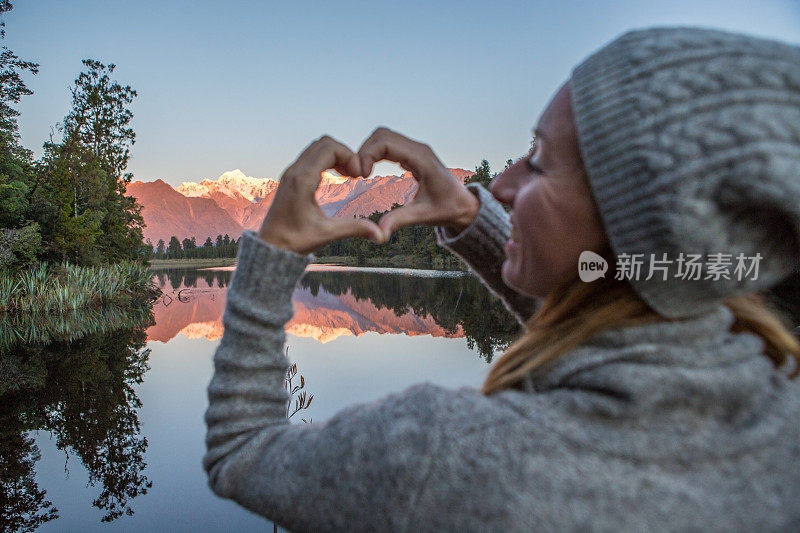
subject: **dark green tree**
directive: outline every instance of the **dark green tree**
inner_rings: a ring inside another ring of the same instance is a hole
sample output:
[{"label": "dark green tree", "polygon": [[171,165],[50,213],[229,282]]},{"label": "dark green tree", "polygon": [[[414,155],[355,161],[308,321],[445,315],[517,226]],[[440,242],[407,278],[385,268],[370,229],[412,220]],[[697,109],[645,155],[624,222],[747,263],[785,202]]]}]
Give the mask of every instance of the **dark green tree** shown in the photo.
[{"label": "dark green tree", "polygon": [[168,258],[177,258],[181,256],[181,244],[177,237],[173,235],[170,239],[167,250],[167,254]]},{"label": "dark green tree", "polygon": [[[29,197],[34,181],[34,174],[31,152],[20,145],[17,118],[20,114],[15,107],[23,96],[33,94],[23,81],[23,74],[27,72],[33,74],[38,73],[38,64],[20,59],[13,51],[4,46],[0,51],[0,269],[13,269],[24,268],[33,260],[38,252],[41,239],[38,225],[29,220]],[[0,1],[0,40],[5,36],[5,22],[2,16],[13,8],[11,1]]]},{"label": "dark green tree", "polygon": [[488,161],[484,159],[482,160],[480,165],[475,168],[475,174],[466,180],[466,183],[479,183],[487,188],[496,174],[494,175],[491,173]]},{"label": "dark green tree", "polygon": [[[22,60],[11,50],[3,46],[0,55],[0,139],[2,150],[0,154],[0,163],[10,163],[9,159],[16,157],[22,160],[30,161],[30,152],[22,148],[18,142],[19,137],[18,133],[17,118],[20,114],[14,107],[24,96],[32,94],[22,78],[22,74],[26,71],[37,75],[39,65],[33,62]],[[5,22],[3,15],[14,7],[9,0],[2,0],[0,4],[0,40],[5,37]],[[0,173],[5,173],[11,169],[0,167]],[[11,178],[20,177],[12,174]],[[16,169],[20,171],[25,169]]]},{"label": "dark green tree", "polygon": [[135,133],[129,125],[133,115],[128,107],[138,94],[129,86],[123,86],[109,78],[117,66],[113,64],[105,65],[97,60],[86,59],[81,62],[87,69],[78,76],[72,89],[72,110],[65,119],[64,126],[65,137],[76,140],[91,150],[108,176],[118,179],[122,178],[125,183],[131,180],[131,174],[122,175],[130,156],[130,148],[135,141]]},{"label": "dark green tree", "polygon": [[[72,108],[60,128],[62,139],[57,143],[52,140],[45,144],[45,153],[35,191],[40,205],[34,210],[40,217],[41,226],[53,230],[45,236],[46,245],[45,259],[67,259],[80,263],[92,263],[143,258],[142,235],[143,222],[141,208],[133,197],[125,196],[126,186],[132,176],[123,172],[127,165],[135,135],[130,125],[132,113],[128,107],[137,92],[110,79],[115,67],[88,58],[82,62],[86,70],[80,73],[72,89]],[[51,219],[45,222],[42,214],[47,214]]]}]

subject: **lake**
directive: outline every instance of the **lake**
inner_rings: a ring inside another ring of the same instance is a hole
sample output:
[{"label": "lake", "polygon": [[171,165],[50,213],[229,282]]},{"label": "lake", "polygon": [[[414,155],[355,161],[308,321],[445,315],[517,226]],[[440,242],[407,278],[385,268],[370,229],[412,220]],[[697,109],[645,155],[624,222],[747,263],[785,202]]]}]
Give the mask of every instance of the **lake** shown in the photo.
[{"label": "lake", "polygon": [[[206,388],[212,374],[212,358],[223,332],[222,315],[232,272],[224,270],[161,270],[153,277],[164,293],[151,307],[89,310],[65,316],[17,316],[0,322],[0,530],[81,531],[197,531],[272,530],[272,523],[212,494],[200,463],[204,452]],[[517,334],[516,324],[499,302],[471,275],[460,273],[334,269],[312,266],[294,292],[295,317],[286,325],[288,356],[297,366],[296,385],[302,374],[307,397],[314,396],[310,406],[291,417],[292,423],[322,423],[345,406],[376,399],[424,380],[450,387],[481,385],[493,357]]]}]

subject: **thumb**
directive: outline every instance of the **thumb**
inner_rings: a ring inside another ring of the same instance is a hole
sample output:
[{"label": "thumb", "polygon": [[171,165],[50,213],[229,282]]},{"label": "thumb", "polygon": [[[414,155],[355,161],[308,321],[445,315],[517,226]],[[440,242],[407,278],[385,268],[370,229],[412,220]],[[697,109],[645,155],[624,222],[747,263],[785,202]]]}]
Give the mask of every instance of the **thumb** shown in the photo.
[{"label": "thumb", "polygon": [[331,224],[328,233],[330,240],[336,240],[349,237],[360,237],[368,239],[378,244],[385,242],[384,233],[378,225],[365,218],[360,219],[357,218],[353,219],[331,219]]}]

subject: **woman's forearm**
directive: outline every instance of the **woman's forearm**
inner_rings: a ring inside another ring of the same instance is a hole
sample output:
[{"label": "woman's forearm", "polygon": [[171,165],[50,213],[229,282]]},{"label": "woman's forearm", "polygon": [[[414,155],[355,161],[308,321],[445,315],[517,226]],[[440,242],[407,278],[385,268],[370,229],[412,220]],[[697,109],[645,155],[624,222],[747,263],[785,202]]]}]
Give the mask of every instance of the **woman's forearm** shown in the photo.
[{"label": "woman's forearm", "polygon": [[210,405],[206,414],[208,452],[204,459],[204,465],[211,478],[211,484],[224,483],[219,477],[226,458],[252,438],[253,433],[268,427],[289,425],[285,413],[287,394],[284,387],[284,379],[287,363],[283,350],[285,336],[283,326],[292,316],[291,294],[298,279],[310,261],[309,257],[271,247],[262,242],[252,233],[246,233],[243,237],[236,271],[229,289],[224,317],[225,332],[214,359],[215,373],[208,388]]},{"label": "woman's forearm", "polygon": [[410,516],[409,506],[423,486],[441,435],[431,427],[441,406],[450,403],[450,392],[424,384],[374,403],[352,406],[323,423],[290,424],[286,418],[287,395],[283,382],[288,363],[284,350],[284,324],[292,317],[292,291],[310,258],[266,244],[249,232],[242,239],[237,269],[230,286],[224,319],[225,333],[215,356],[215,373],[208,388],[209,404],[205,419],[207,424],[207,452],[203,461],[213,492],[294,530],[339,530],[355,526],[371,530],[402,529]]}]

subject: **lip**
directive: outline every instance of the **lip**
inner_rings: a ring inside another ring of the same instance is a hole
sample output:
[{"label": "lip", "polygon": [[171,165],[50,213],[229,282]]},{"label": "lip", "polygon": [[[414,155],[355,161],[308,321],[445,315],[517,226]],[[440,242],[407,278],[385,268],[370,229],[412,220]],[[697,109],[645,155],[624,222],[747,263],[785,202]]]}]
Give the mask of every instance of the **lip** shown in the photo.
[{"label": "lip", "polygon": [[518,248],[518,243],[513,240],[514,239],[510,239],[505,243],[504,248],[504,250],[507,255],[511,253],[516,251]]}]

